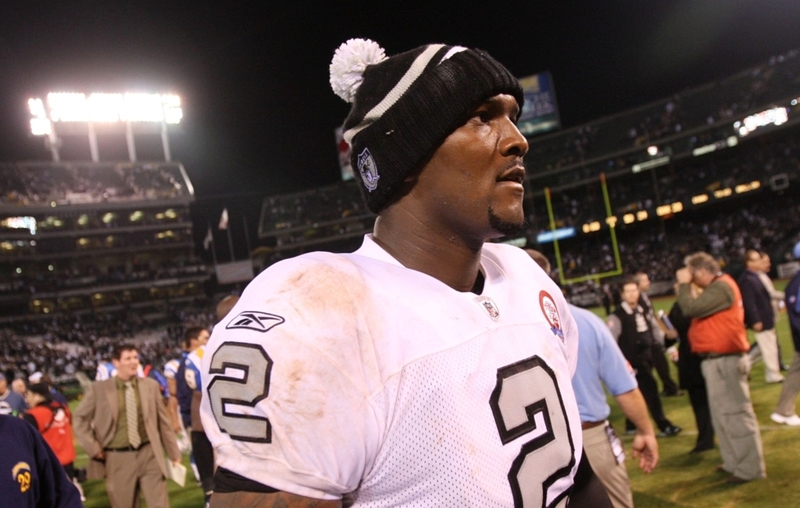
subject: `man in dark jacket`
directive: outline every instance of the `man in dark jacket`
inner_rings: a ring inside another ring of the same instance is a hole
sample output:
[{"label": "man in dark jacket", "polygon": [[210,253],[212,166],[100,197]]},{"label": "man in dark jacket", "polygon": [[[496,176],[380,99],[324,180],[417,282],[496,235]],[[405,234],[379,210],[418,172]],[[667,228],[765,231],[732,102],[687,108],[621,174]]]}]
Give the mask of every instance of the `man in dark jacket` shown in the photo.
[{"label": "man in dark jacket", "polygon": [[778,383],[783,381],[778,360],[777,339],[771,297],[758,275],[761,265],[761,254],[755,250],[748,250],[745,255],[746,269],[740,277],[738,283],[741,292],[745,313],[745,325],[754,331],[758,347],[763,357],[765,366],[765,377],[767,383]]},{"label": "man in dark jacket", "polygon": [[[640,293],[635,279],[630,278],[623,281],[621,294],[622,302],[608,319],[608,325],[623,354],[634,370],[636,379],[640,390],[646,401],[649,411],[660,431],[662,436],[674,436],[680,432],[681,428],[672,424],[666,417],[659,397],[657,385],[652,373],[653,366],[652,345],[654,340],[650,322],[645,311],[639,303]],[[626,420],[626,431],[634,429],[632,422]]]}]

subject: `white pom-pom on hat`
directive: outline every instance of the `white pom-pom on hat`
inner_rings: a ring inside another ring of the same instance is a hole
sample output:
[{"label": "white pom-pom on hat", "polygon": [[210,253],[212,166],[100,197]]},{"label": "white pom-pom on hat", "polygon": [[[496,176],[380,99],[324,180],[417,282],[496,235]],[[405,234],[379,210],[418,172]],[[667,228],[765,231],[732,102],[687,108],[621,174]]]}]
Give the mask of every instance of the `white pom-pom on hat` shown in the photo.
[{"label": "white pom-pom on hat", "polygon": [[363,80],[363,74],[367,66],[378,63],[386,59],[385,50],[369,39],[351,39],[344,43],[336,50],[329,68],[330,72],[330,83],[333,90],[336,94],[348,103],[352,103],[356,93]]}]

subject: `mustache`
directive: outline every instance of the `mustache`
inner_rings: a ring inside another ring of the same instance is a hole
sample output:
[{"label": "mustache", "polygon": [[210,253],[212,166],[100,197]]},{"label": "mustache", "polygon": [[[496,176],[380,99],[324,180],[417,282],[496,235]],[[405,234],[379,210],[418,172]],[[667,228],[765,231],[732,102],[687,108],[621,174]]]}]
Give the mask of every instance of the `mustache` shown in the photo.
[{"label": "mustache", "polygon": [[521,167],[525,169],[524,161],[522,156],[517,156],[508,163],[503,169],[503,171],[506,171],[517,167]]}]

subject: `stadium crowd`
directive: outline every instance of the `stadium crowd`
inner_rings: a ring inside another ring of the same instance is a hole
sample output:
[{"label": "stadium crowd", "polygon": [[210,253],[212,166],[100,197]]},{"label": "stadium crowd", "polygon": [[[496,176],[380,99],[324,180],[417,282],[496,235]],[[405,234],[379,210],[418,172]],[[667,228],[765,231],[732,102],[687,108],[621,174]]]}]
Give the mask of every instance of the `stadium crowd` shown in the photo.
[{"label": "stadium crowd", "polygon": [[0,197],[0,204],[23,205],[49,204],[50,202],[71,203],[87,203],[125,201],[152,199],[169,199],[188,196],[187,186],[177,164],[130,163],[121,163],[107,166],[85,165],[78,163],[66,163],[61,167],[53,168],[49,165],[23,164],[0,164],[0,189],[4,189]]},{"label": "stadium crowd", "polygon": [[30,274],[25,271],[21,274],[12,274],[0,279],[0,294],[7,293],[26,292],[32,294],[57,291],[87,287],[94,287],[148,281],[178,278],[206,273],[206,264],[194,262],[165,261],[157,263],[152,263],[147,266],[135,266],[129,273],[123,266],[113,267],[107,270],[102,270],[95,265],[81,266],[75,266],[53,273],[48,270]]}]

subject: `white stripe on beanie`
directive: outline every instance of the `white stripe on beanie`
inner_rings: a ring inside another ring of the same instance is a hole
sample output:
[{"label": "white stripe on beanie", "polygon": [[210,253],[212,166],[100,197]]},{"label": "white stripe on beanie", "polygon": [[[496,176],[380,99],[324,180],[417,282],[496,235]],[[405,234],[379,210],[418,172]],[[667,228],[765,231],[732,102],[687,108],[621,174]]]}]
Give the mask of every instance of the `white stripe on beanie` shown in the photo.
[{"label": "white stripe on beanie", "polygon": [[397,102],[421,75],[434,55],[445,45],[441,44],[432,44],[425,49],[415,60],[408,70],[383,100],[369,111],[358,125],[344,132],[343,137],[348,144],[352,145],[352,139],[361,131],[376,121]]}]

